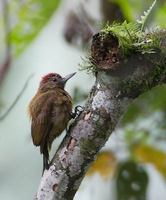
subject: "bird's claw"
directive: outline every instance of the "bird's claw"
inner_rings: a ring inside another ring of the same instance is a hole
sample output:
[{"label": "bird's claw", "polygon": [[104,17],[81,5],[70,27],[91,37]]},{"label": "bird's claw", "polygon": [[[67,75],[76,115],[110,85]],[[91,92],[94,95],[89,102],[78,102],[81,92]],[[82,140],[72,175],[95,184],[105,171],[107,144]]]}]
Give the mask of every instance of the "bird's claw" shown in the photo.
[{"label": "bird's claw", "polygon": [[85,108],[79,105],[75,107],[74,112],[71,113],[71,115],[73,119],[79,116],[84,109]]}]

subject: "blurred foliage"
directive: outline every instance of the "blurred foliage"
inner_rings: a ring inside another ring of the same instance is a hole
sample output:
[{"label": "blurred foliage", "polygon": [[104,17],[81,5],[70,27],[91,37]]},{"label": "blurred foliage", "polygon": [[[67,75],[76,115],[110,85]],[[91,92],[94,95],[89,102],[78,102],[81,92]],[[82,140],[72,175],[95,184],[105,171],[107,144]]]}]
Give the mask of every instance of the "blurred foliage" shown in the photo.
[{"label": "blurred foliage", "polygon": [[[102,0],[101,3],[101,12],[103,16],[103,21],[105,22],[109,22],[107,21],[112,22],[114,21],[119,22],[123,22],[126,17],[127,17],[129,16],[124,16],[124,12],[122,12],[121,3],[120,5],[119,1],[107,0]],[[124,5],[126,5],[126,2],[128,1],[125,1]]]},{"label": "blurred foliage", "polygon": [[131,199],[138,200],[146,200],[146,196],[148,181],[148,177],[147,173],[143,167],[132,161],[126,161],[128,162],[121,163],[118,168],[117,177],[117,188],[116,186],[117,192],[117,200],[127,200]]},{"label": "blurred foliage", "polygon": [[[60,0],[49,1],[43,0],[11,0],[13,1],[8,1],[8,4],[5,12],[8,12],[8,20],[9,20],[8,24],[10,32],[9,33],[8,38],[10,42],[12,47],[12,51],[14,55],[19,55],[38,34],[48,21],[54,12],[57,8],[59,4]],[[3,20],[3,15],[2,17],[1,15],[0,22],[1,30],[5,29],[4,28],[2,20]],[[1,41],[4,38],[0,38]],[[2,15],[2,11],[1,14]]]},{"label": "blurred foliage", "polygon": [[163,112],[155,112],[151,115],[144,117],[139,117],[137,120],[130,124],[130,123],[126,126],[123,128],[125,139],[125,141],[131,151],[133,146],[139,144],[149,144],[154,145],[158,144],[158,145],[161,149],[166,150],[164,147],[163,143],[166,142],[166,124],[165,113]]},{"label": "blurred foliage", "polygon": [[165,112],[166,110],[166,85],[161,85],[163,86],[158,86],[147,92],[143,94],[132,103],[129,107],[126,114],[124,116],[121,125],[122,123],[122,127],[123,127],[129,123],[131,123],[133,122],[140,117],[142,118],[146,118],[151,115],[155,111],[160,111]]},{"label": "blurred foliage", "polygon": [[[142,0],[138,1],[128,0],[125,1],[121,0],[109,0],[111,4],[113,2],[118,4],[121,9],[121,10],[127,21],[133,21],[133,20],[138,18],[144,11],[148,9],[149,5],[151,5],[153,1],[151,0],[144,1]],[[156,26],[166,27],[165,20],[166,22],[166,2],[162,0],[157,0],[155,11],[155,12],[152,13],[152,15],[148,21],[149,26],[150,25],[158,25]],[[104,0],[102,1],[107,1],[105,0]]]},{"label": "blurred foliage", "polygon": [[[166,159],[166,150],[164,147],[163,142],[165,145],[166,139],[166,85],[162,85],[154,88],[146,93],[140,96],[129,108],[122,121],[121,125],[123,129],[126,143],[130,152],[131,157],[138,158],[136,162],[148,162],[155,166],[158,171],[164,176],[165,176],[166,167],[165,163]],[[157,144],[158,149],[155,148]]]},{"label": "blurred foliage", "polygon": [[163,3],[161,3],[159,9],[156,11],[155,22],[156,25],[160,25],[160,26],[165,28],[166,26],[166,22],[165,24],[166,20],[166,2],[163,1]]},{"label": "blurred foliage", "polygon": [[105,1],[109,1],[111,5],[113,2],[113,4],[117,4],[119,8],[120,8],[122,13],[123,13],[123,15],[127,21],[132,21],[133,19],[133,15],[131,7],[131,2],[129,0],[123,1],[125,0],[102,0]]},{"label": "blurred foliage", "polygon": [[166,177],[166,152],[160,151],[162,150],[157,149],[153,146],[145,145],[139,144],[141,145],[135,145],[133,149],[133,151],[134,155],[138,162],[149,163],[156,167],[157,170],[165,177]]},{"label": "blurred foliage", "polygon": [[102,152],[98,155],[96,160],[95,161],[91,166],[86,175],[89,176],[91,176],[95,174],[95,173],[99,173],[103,178],[108,179],[114,175],[117,163],[117,161],[115,155],[114,156],[113,152],[109,151],[104,151]]}]

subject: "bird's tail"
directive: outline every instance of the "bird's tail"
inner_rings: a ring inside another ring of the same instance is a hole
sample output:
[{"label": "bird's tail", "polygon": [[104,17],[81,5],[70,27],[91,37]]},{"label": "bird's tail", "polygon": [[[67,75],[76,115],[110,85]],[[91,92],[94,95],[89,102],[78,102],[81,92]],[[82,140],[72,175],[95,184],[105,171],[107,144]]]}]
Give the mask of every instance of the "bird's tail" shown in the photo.
[{"label": "bird's tail", "polygon": [[43,170],[42,175],[44,172],[44,171],[49,169],[49,156],[47,144],[45,146],[44,144],[43,153],[42,151],[43,157]]}]

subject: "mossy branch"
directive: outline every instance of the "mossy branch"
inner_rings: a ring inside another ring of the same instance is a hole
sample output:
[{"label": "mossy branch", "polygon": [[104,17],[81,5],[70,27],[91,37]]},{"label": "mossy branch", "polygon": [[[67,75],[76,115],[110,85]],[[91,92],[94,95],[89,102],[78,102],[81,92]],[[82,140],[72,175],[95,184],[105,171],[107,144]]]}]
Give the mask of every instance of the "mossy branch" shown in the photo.
[{"label": "mossy branch", "polygon": [[109,32],[103,36],[103,32],[94,35],[91,48],[90,56],[93,60],[95,71],[96,80],[85,105],[85,108],[79,117],[75,120],[54,156],[51,162],[50,168],[43,175],[37,194],[37,200],[72,200],[81,183],[82,180],[90,165],[94,160],[96,155],[106,142],[109,137],[124,114],[128,106],[133,100],[146,91],[160,84],[166,83],[166,30],[152,33],[153,37],[159,37],[161,42],[157,43],[158,47],[153,53],[143,53],[139,51],[132,51],[126,56],[119,46],[119,41],[117,37]]},{"label": "mossy branch", "polygon": [[[114,63],[119,61],[119,59],[116,60],[116,56],[117,52],[121,55],[122,58],[127,57],[134,53],[149,54],[151,54],[157,52],[160,46],[161,40],[161,39],[156,32],[160,32],[160,30],[156,30],[149,32],[145,32],[144,28],[148,18],[152,12],[153,9],[156,3],[156,0],[155,0],[147,11],[144,12],[144,15],[142,15],[140,20],[138,20],[135,22],[131,22],[127,23],[125,20],[123,23],[115,23],[111,24],[107,23],[98,35],[98,40],[100,36],[100,41],[104,48],[102,50],[104,53],[106,49],[104,43],[104,41],[105,41],[110,39],[110,43],[114,36],[114,38],[116,38],[116,43],[115,45],[116,51],[115,53],[113,48],[115,48],[107,44],[108,48],[107,49],[107,53],[108,51],[110,52],[106,55],[110,54],[112,58],[111,52],[115,56],[113,60],[111,61]],[[84,62],[80,65],[80,70],[85,70],[89,72],[95,73],[97,70],[95,61],[97,60],[94,58],[93,43],[91,48],[92,54],[83,59]],[[115,43],[115,39],[114,39],[114,43]],[[111,64],[109,63],[107,62],[107,64]],[[101,50],[101,46],[100,49]]]}]

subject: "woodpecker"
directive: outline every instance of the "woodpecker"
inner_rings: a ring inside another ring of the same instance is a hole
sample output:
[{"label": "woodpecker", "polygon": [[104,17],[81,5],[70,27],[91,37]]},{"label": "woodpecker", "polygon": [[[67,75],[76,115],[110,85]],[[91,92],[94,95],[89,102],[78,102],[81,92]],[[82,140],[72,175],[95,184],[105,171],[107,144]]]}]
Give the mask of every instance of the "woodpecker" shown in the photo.
[{"label": "woodpecker", "polygon": [[71,97],[65,90],[65,85],[68,80],[76,74],[74,73],[70,74],[62,78],[59,74],[55,73],[49,73],[43,77],[38,88],[37,92],[30,102],[29,107],[29,112],[31,120],[31,133],[33,144],[36,146],[40,146],[40,153],[43,154],[43,171],[49,168],[49,151],[55,138],[57,138],[63,131],[66,128],[69,121],[72,117],[72,101]]}]

